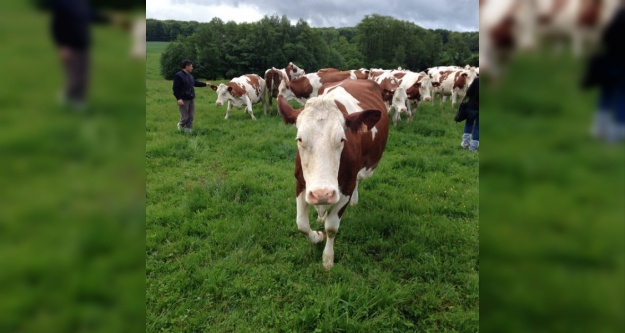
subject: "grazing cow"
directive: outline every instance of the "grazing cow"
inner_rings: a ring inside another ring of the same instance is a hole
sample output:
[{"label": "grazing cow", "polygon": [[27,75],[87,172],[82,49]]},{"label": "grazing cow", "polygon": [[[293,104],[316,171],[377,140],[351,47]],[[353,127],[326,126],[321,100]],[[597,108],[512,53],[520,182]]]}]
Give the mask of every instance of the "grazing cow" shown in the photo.
[{"label": "grazing cow", "polygon": [[434,90],[436,95],[441,95],[441,103],[444,103],[447,96],[451,96],[452,107],[455,107],[458,98],[463,99],[469,86],[477,76],[476,69],[472,68],[468,70],[462,69],[443,69],[439,71],[435,70],[429,70],[432,74],[432,81],[438,82],[438,84]]},{"label": "grazing cow", "polygon": [[574,55],[581,55],[585,49],[592,49],[598,42],[601,32],[612,17],[618,6],[620,0],[533,0],[534,4],[536,30],[539,40],[559,38],[567,39],[571,41]]},{"label": "grazing cow", "polygon": [[[419,105],[420,101],[430,101],[433,88],[433,84],[429,75],[424,72],[418,73],[406,70],[404,71],[393,71],[391,72],[394,77],[398,79],[401,88],[405,89],[407,96],[407,107],[408,121],[411,121]],[[410,106],[412,104],[416,104],[413,111]],[[398,120],[400,118],[398,114],[397,116]]]},{"label": "grazing cow", "polygon": [[291,62],[284,68],[282,69],[277,69],[274,67],[266,70],[265,75],[265,79],[267,88],[268,102],[271,107],[273,98],[278,96],[278,88],[280,84],[283,76],[289,80],[293,80],[298,78],[304,75],[305,71],[297,66]]},{"label": "grazing cow", "polygon": [[283,96],[287,101],[291,100],[295,100],[302,105],[304,105],[307,99],[317,96],[320,87],[325,83],[342,81],[346,79],[357,79],[350,71],[329,71],[331,72],[319,73],[312,73],[306,74],[302,77],[289,81],[283,79],[278,89],[279,91],[279,96]]},{"label": "grazing cow", "polygon": [[390,71],[386,71],[380,74],[376,73],[372,80],[380,86],[383,99],[387,107],[388,111],[390,115],[391,109],[395,110],[393,122],[396,127],[399,118],[399,114],[403,112],[407,112],[407,100],[408,96],[404,87],[400,87],[400,82],[396,77],[392,75]]},{"label": "grazing cow", "polygon": [[221,106],[227,101],[227,109],[225,119],[228,119],[232,105],[238,108],[245,107],[245,112],[249,114],[254,121],[256,119],[253,113],[252,106],[262,100],[264,115],[267,111],[265,96],[266,84],[264,79],[255,74],[247,74],[233,79],[227,84],[221,84],[218,86],[210,85],[211,88],[216,91],[217,95],[216,105]]},{"label": "grazing cow", "polygon": [[[309,242],[316,243],[326,239],[323,255],[323,268],[330,269],[334,264],[334,240],[339,228],[340,221],[348,203],[354,204],[358,203],[358,182],[371,176],[380,161],[386,144],[388,133],[388,117],[384,103],[379,93],[379,86],[374,82],[367,80],[344,80],[327,87],[322,95],[308,100],[303,109],[294,110],[281,95],[278,99],[279,111],[285,123],[297,126],[297,152],[295,166],[297,215],[296,219],[299,231],[307,236]],[[327,236],[321,231],[313,231],[309,224],[309,207],[314,204],[320,220],[325,221],[325,229]]]}]

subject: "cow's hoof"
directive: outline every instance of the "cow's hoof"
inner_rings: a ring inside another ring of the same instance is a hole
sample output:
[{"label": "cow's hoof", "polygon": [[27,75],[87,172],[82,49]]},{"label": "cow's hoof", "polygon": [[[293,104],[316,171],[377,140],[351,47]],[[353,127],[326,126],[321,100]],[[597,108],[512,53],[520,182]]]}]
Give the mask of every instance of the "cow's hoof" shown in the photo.
[{"label": "cow's hoof", "polygon": [[330,270],[334,265],[334,264],[333,260],[328,260],[323,262],[323,266],[325,270]]}]

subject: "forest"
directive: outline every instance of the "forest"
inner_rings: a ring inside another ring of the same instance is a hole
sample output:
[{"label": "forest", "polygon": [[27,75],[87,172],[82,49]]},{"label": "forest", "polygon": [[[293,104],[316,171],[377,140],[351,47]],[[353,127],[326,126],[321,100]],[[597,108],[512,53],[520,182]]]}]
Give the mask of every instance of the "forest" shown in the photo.
[{"label": "forest", "polygon": [[478,44],[479,32],[458,32],[441,29],[425,29],[411,22],[403,21],[387,16],[367,15],[354,27],[335,28],[331,27],[313,28],[301,19],[294,24],[285,16],[266,16],[257,22],[247,23],[224,22],[217,17],[206,23],[147,19],[146,41],[166,41],[170,42],[161,57],[161,75],[166,79],[172,79],[179,66],[181,59],[191,59],[194,63],[194,76],[213,80],[234,77],[249,73],[263,74],[265,70],[272,67],[282,68],[291,61],[308,72],[328,67],[343,69],[374,68],[393,68],[400,67],[416,71],[435,66],[452,65],[467,65],[478,66]]}]

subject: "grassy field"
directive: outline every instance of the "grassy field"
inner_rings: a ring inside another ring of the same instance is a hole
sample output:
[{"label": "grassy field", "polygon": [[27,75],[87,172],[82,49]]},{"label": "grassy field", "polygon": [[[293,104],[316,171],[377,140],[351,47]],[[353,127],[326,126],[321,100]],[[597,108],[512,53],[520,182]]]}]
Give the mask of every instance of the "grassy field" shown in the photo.
[{"label": "grassy field", "polygon": [[145,163],[144,62],[129,58],[131,39],[123,30],[108,26],[94,26],[88,107],[81,112],[60,105],[58,97],[64,82],[57,50],[53,44],[50,31],[50,18],[46,13],[34,11],[26,0],[0,3],[0,32],[0,40],[3,46],[0,59],[4,65],[3,78],[0,88],[0,206],[0,332],[140,332],[144,330],[144,277]]},{"label": "grassy field", "polygon": [[566,53],[556,55],[548,49],[521,55],[507,68],[507,74],[498,86],[482,90],[480,108],[487,115],[482,122],[483,147],[480,164],[480,256],[482,285],[480,289],[481,330],[491,332],[621,332],[625,330],[625,213],[625,152],[622,145],[609,145],[591,138],[589,133],[596,106],[597,90],[581,91],[579,83],[585,68],[585,62]]},{"label": "grassy field", "polygon": [[[253,121],[241,110],[233,109],[229,120],[224,120],[225,107],[215,107],[215,94],[211,89],[196,88],[196,117],[193,135],[180,133],[175,130],[179,115],[171,90],[171,81],[164,81],[159,74],[159,56],[164,44],[148,43],[146,90],[146,319],[148,332],[472,332],[479,331],[478,190],[478,156],[459,147],[463,125],[453,122],[454,110],[448,105],[443,111],[439,106],[423,105],[412,124],[403,122],[390,130],[387,148],[375,175],[360,184],[360,204],[346,209],[335,245],[336,266],[330,271],[324,271],[321,264],[322,244],[312,245],[298,231],[295,221],[295,184],[293,173],[296,147],[294,126],[285,126],[272,108],[272,115],[264,116],[260,104],[253,109],[258,121]],[[323,229],[311,220],[313,228]]]}]

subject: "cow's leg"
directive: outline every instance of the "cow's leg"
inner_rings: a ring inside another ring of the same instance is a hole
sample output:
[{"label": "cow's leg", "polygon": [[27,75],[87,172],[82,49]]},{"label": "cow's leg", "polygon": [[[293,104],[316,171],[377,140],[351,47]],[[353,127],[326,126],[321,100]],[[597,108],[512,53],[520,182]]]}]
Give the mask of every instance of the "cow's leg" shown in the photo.
[{"label": "cow's leg", "polygon": [[296,220],[298,227],[299,231],[307,236],[309,241],[315,244],[321,241],[325,238],[323,232],[319,231],[315,231],[311,230],[309,223],[309,206],[304,197],[306,192],[304,189],[297,197],[296,200],[297,212],[297,216]]},{"label": "cow's leg", "polygon": [[227,108],[225,118],[223,119],[229,119],[230,112],[232,107],[231,102],[232,101],[228,100]]},{"label": "cow's leg", "polygon": [[453,91],[455,92],[452,92],[451,97],[451,102],[452,108],[454,108],[457,100],[457,92]]},{"label": "cow's leg", "polygon": [[414,110],[410,110],[408,111],[408,115],[407,122],[408,122],[412,121],[415,113],[416,113],[419,103],[419,101],[415,101],[415,105]]},{"label": "cow's leg", "polygon": [[246,112],[252,116],[250,117],[254,120],[256,120],[255,115],[254,117],[253,111],[252,104],[250,99],[249,96],[245,95],[246,107]]},{"label": "cow's leg", "polygon": [[263,92],[262,96],[261,94],[261,99],[263,107],[263,112],[266,117],[267,113],[267,107],[265,93]]},{"label": "cow's leg", "polygon": [[393,116],[393,120],[394,126],[397,126],[398,121],[401,119],[400,112],[397,110],[395,110],[395,112]]},{"label": "cow's leg", "polygon": [[324,249],[322,258],[323,260],[323,267],[327,270],[333,267],[334,263],[334,241],[340,225],[340,220],[339,211],[343,212],[346,205],[350,199],[350,196],[341,195],[341,199],[339,201],[331,210],[328,214],[325,224],[325,228],[327,237],[326,244]]}]

